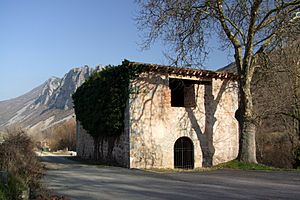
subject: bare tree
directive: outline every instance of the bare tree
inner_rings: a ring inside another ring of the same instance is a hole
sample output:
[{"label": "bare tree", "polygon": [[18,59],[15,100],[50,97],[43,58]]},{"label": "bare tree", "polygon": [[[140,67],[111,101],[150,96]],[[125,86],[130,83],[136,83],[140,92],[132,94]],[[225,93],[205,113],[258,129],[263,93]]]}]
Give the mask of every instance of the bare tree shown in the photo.
[{"label": "bare tree", "polygon": [[43,131],[43,133],[45,141],[47,141],[49,146],[52,151],[63,150],[67,149],[71,151],[75,151],[76,149],[76,124],[75,120],[70,120],[60,124],[52,127]]},{"label": "bare tree", "polygon": [[[277,73],[281,73],[285,74],[288,79],[285,83],[289,86],[286,90],[285,103],[281,103],[286,106],[282,109],[281,114],[285,115],[291,118],[295,121],[295,129],[298,134],[297,137],[298,141],[300,138],[300,37],[298,36],[295,40],[291,40],[287,41],[285,45],[279,48],[268,56],[268,60],[271,60],[271,66],[275,67],[274,72]],[[282,85],[286,85],[283,82]]]},{"label": "bare tree", "polygon": [[295,153],[299,146],[299,124],[300,126],[299,115],[300,89],[300,40],[296,38],[287,38],[289,39],[282,44],[278,44],[275,50],[265,55],[261,56],[253,77],[251,91],[252,90],[254,111],[256,117],[257,127],[257,138],[256,136],[258,151],[258,160],[262,163],[279,167],[292,167],[295,159]]},{"label": "bare tree", "polygon": [[145,47],[151,45],[156,39],[161,38],[168,44],[171,50],[175,53],[174,64],[184,66],[189,66],[197,64],[203,60],[207,54],[206,47],[207,42],[211,37],[213,33],[217,33],[224,45],[233,49],[235,62],[239,76],[240,74],[239,87],[240,100],[237,116],[240,126],[241,134],[239,154],[240,161],[256,163],[256,147],[255,140],[256,126],[251,90],[251,83],[259,55],[269,52],[273,48],[275,48],[278,41],[283,40],[287,32],[292,33],[296,29],[291,27],[299,27],[299,18],[297,14],[300,8],[300,0],[225,0],[137,0],[140,10],[137,20],[139,28],[146,33],[144,43]]}]

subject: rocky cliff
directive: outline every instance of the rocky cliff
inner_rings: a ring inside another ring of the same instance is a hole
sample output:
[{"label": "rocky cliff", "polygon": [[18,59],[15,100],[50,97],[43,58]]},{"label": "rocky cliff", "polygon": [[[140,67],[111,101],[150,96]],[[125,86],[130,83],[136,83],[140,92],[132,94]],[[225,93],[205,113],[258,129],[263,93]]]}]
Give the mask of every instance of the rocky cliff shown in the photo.
[{"label": "rocky cliff", "polygon": [[[0,130],[3,130],[9,127],[14,126],[21,127],[30,131],[41,131],[50,127],[56,124],[61,123],[74,117],[73,105],[72,100],[72,95],[77,88],[90,76],[94,69],[87,66],[84,66],[79,68],[75,68],[69,71],[63,78],[51,77],[46,82],[27,93],[19,97],[4,101],[0,101]],[[100,67],[96,67],[97,71]]]}]

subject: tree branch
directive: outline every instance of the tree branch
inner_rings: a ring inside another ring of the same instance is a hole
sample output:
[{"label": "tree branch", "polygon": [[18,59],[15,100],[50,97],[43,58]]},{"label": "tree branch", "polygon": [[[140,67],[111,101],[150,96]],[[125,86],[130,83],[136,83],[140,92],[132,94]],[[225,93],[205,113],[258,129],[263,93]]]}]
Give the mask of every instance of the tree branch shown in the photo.
[{"label": "tree branch", "polygon": [[[229,40],[230,40],[234,47],[235,51],[235,57],[238,71],[241,72],[242,68],[241,60],[242,56],[241,44],[239,40],[233,34],[230,30],[226,23],[226,18],[225,20],[224,12],[222,6],[222,0],[218,0],[217,2],[217,6],[218,18],[217,18],[221,24],[222,27]],[[240,72],[239,74],[241,74]]]},{"label": "tree branch", "polygon": [[245,47],[245,51],[243,61],[244,67],[243,67],[246,71],[248,73],[253,74],[254,70],[254,67],[253,67],[249,69],[250,66],[253,66],[248,62],[252,62],[253,48],[253,42],[255,34],[255,24],[259,7],[262,1],[263,0],[255,0],[251,9],[250,20],[248,28],[247,42]]},{"label": "tree branch", "polygon": [[283,4],[280,6],[273,9],[268,12],[257,26],[256,31],[256,32],[260,30],[261,28],[266,26],[266,25],[270,23],[263,24],[268,20],[269,22],[268,18],[274,13],[282,10],[290,6],[300,6],[300,1],[298,0],[288,3]]}]

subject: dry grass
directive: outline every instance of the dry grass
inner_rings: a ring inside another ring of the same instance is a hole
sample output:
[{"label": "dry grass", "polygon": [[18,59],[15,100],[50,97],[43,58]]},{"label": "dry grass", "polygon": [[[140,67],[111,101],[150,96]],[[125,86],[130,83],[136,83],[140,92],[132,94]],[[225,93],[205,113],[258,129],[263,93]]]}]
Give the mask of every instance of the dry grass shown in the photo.
[{"label": "dry grass", "polygon": [[0,145],[0,170],[8,172],[9,176],[9,185],[6,194],[10,199],[18,199],[21,194],[26,188],[30,188],[31,191],[35,191],[35,190],[40,188],[40,180],[43,175],[43,167],[36,155],[34,151],[34,144],[31,139],[23,130],[19,129],[12,129],[8,130],[3,142]]}]

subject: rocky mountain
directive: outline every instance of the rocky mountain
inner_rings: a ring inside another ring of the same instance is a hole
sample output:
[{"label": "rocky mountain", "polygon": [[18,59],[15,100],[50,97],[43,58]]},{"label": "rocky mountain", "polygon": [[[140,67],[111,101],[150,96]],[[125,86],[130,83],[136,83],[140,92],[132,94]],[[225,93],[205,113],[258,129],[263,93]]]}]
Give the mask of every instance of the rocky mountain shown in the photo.
[{"label": "rocky mountain", "polygon": [[[15,126],[24,128],[31,132],[44,130],[59,123],[72,119],[74,115],[72,99],[72,95],[77,88],[88,78],[95,69],[85,66],[78,68],[75,68],[69,71],[63,78],[51,77],[46,82],[23,95],[16,98],[4,101],[0,101],[0,130]],[[95,70],[99,70],[99,65]]]}]

